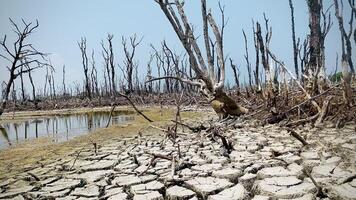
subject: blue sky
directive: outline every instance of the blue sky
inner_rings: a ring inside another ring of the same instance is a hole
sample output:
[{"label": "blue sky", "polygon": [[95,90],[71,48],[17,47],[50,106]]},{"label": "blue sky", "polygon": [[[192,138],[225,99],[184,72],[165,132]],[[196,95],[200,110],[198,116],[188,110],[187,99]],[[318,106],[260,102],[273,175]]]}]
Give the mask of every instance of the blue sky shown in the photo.
[{"label": "blue sky", "polygon": [[[113,41],[116,63],[122,63],[123,53],[121,42],[121,36],[128,37],[136,33],[144,39],[137,51],[137,59],[140,64],[141,77],[146,73],[146,64],[149,58],[150,44],[158,46],[162,40],[166,39],[169,45],[178,52],[183,52],[182,47],[169,23],[157,4],[152,0],[56,0],[1,0],[0,15],[0,39],[7,33],[9,42],[15,38],[11,30],[8,18],[10,17],[17,23],[22,18],[28,21],[39,20],[40,26],[34,34],[30,36],[30,41],[40,50],[51,54],[52,63],[56,66],[55,82],[59,84],[62,80],[62,66],[66,64],[66,84],[71,84],[75,81],[80,83],[84,76],[82,70],[80,53],[77,43],[82,36],[86,36],[89,50],[93,49],[96,53],[96,61],[98,70],[101,74],[103,67],[102,62],[100,41],[106,38],[107,33],[115,34]],[[252,20],[263,22],[263,11],[267,16],[273,29],[273,35],[271,43],[271,50],[293,70],[293,57],[291,36],[290,13],[288,0],[221,0],[221,4],[226,6],[226,16],[229,20],[225,34],[225,54],[232,58],[239,67],[242,73],[246,75],[246,64],[244,58],[244,44],[242,29],[246,31],[248,38],[251,62],[254,63],[254,55],[252,31]],[[334,69],[336,53],[340,53],[340,35],[334,14],[334,8],[332,11],[333,26],[326,40],[326,63],[329,72]],[[296,28],[296,36],[303,40],[309,31],[308,24],[308,12],[305,0],[294,0]],[[194,25],[197,35],[201,34],[200,0],[185,0],[186,12]],[[0,59],[0,82],[7,80],[6,62]],[[208,5],[219,22],[218,1],[208,0]],[[39,88],[43,85],[45,70],[36,72],[34,77]],[[350,15],[350,10],[345,8],[344,15],[347,21]],[[324,0],[325,8],[332,4],[332,0]],[[228,66],[227,76],[232,82],[232,73]],[[121,72],[117,67],[119,77]],[[355,46],[353,52],[355,56]]]}]

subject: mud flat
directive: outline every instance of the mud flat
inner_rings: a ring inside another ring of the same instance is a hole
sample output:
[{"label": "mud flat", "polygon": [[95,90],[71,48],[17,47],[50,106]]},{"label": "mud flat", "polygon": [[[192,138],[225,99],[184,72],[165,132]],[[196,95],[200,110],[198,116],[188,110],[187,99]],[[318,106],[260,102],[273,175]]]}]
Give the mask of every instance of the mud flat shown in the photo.
[{"label": "mud flat", "polygon": [[224,133],[233,141],[233,150],[228,155],[220,141],[212,141],[205,132],[193,133],[186,130],[181,130],[175,143],[165,138],[163,133],[154,129],[144,130],[140,128],[129,130],[134,132],[139,130],[142,134],[129,134],[118,137],[110,137],[110,143],[107,139],[98,142],[97,150],[89,143],[79,143],[60,155],[26,165],[26,167],[10,176],[4,176],[0,181],[0,198],[31,199],[148,199],[156,200],[163,199],[207,199],[211,200],[238,199],[301,199],[305,200],[314,199],[356,199],[356,143],[355,124],[349,124],[341,129],[326,128],[321,130],[307,126],[294,129],[307,140],[309,144],[304,146],[284,129],[274,125],[258,126],[252,121],[244,121],[236,128],[229,129]]}]

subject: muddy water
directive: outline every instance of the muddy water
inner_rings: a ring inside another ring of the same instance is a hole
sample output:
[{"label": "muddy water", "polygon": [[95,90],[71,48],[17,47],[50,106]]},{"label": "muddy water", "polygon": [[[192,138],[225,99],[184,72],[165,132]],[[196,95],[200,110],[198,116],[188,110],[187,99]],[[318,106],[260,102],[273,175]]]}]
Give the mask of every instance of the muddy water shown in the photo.
[{"label": "muddy water", "polygon": [[118,112],[114,112],[112,117],[110,120],[110,112],[104,112],[95,112],[76,114],[57,115],[49,116],[43,116],[21,121],[0,123],[0,149],[4,149],[28,139],[33,139],[43,137],[48,137],[55,142],[67,141],[76,136],[86,134],[98,128],[106,127],[107,123],[114,124],[119,124],[134,120],[134,116],[127,113]]}]

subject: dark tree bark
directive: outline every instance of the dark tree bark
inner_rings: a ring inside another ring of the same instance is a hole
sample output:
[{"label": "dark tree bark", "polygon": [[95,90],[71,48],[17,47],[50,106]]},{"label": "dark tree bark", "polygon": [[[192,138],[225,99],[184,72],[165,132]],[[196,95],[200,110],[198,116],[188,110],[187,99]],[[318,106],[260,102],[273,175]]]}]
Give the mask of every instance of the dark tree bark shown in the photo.
[{"label": "dark tree bark", "polygon": [[63,91],[63,95],[66,95],[66,91],[65,76],[65,65],[63,65],[62,72],[62,77]]},{"label": "dark tree bark", "polygon": [[256,58],[254,59],[256,60],[254,74],[255,79],[255,83],[258,89],[259,88],[260,88],[259,70],[259,57],[260,59],[259,52],[259,43],[257,37],[256,30],[255,32],[254,24],[255,24],[253,20],[252,22],[252,26],[254,37],[254,42]]},{"label": "dark tree bark", "polygon": [[121,68],[125,75],[127,82],[127,93],[131,93],[134,91],[133,82],[134,77],[133,76],[133,71],[137,63],[135,63],[134,57],[138,46],[141,42],[143,38],[142,38],[138,40],[136,33],[134,36],[130,37],[130,41],[131,51],[129,48],[127,44],[127,40],[123,37],[122,38],[122,43],[125,55],[124,66]]},{"label": "dark tree bark", "polygon": [[239,72],[237,66],[234,64],[232,59],[230,57],[230,64],[233,71],[235,83],[237,88],[237,91],[241,90],[240,89],[239,76]]},{"label": "dark tree bark", "polygon": [[252,87],[252,80],[251,69],[251,65],[249,61],[248,47],[247,38],[245,33],[244,30],[242,30],[244,38],[245,44],[245,55],[244,55],[246,62],[248,73],[249,82],[249,86]]},{"label": "dark tree bark", "polygon": [[[181,77],[162,77],[171,79],[173,78],[180,81],[200,88],[199,92],[209,99],[213,108],[220,115],[227,116],[228,114],[233,115],[240,115],[248,112],[248,110],[236,104],[234,100],[227,96],[224,91],[225,77],[225,59],[223,49],[223,32],[225,24],[223,13],[224,9],[219,6],[222,16],[223,21],[220,30],[211,13],[206,13],[206,0],[201,0],[201,8],[205,49],[205,54],[210,57],[204,59],[203,54],[195,36],[191,25],[185,13],[182,2],[178,0],[175,0],[173,4],[167,0],[156,0],[156,1],[167,18],[189,57],[189,63],[196,76],[189,79]],[[208,34],[209,33],[208,26],[209,25],[215,38],[215,49],[217,61],[216,68],[218,72],[216,77],[215,74],[215,70],[211,70],[211,60],[215,58],[209,50],[212,43],[208,44],[207,41],[211,39]],[[160,80],[160,78],[154,80]]]},{"label": "dark tree bark", "polygon": [[322,0],[307,0],[308,7],[309,13],[309,26],[310,30],[309,43],[309,59],[305,68],[305,74],[308,78],[307,82],[307,88],[312,96],[318,93],[318,86],[317,81],[318,77],[318,73],[321,67],[322,62],[321,57],[321,40],[322,36],[320,23],[321,19]]},{"label": "dark tree bark", "polygon": [[20,69],[20,76],[21,88],[21,92],[22,102],[26,101],[25,92],[24,86],[23,73],[23,67],[24,69],[23,65]]},{"label": "dark tree bark", "polygon": [[94,51],[93,49],[91,56],[91,79],[92,87],[92,91],[95,92],[95,95],[100,96],[100,94],[97,75],[96,65],[94,57]]},{"label": "dark tree bark", "polygon": [[89,72],[88,64],[87,49],[87,45],[86,38],[81,38],[81,41],[77,43],[81,51],[82,60],[82,64],[85,77],[84,83],[85,85],[85,92],[86,96],[90,99],[92,98],[90,85]]},{"label": "dark tree bark", "polygon": [[22,20],[22,28],[11,19],[10,20],[13,30],[16,34],[17,38],[13,44],[14,49],[10,50],[6,40],[7,38],[5,34],[4,38],[0,41],[0,45],[4,51],[4,53],[0,53],[0,57],[6,60],[10,65],[7,67],[9,71],[9,78],[7,82],[3,98],[0,109],[0,117],[4,111],[6,107],[10,92],[14,82],[17,77],[23,74],[28,73],[36,69],[48,66],[46,58],[46,54],[40,52],[34,48],[32,44],[27,42],[29,36],[37,29],[39,25],[38,21],[34,24],[32,23],[28,23]]},{"label": "dark tree bark", "polygon": [[32,77],[31,70],[28,74],[30,83],[32,88],[32,100],[36,108],[37,108],[37,104],[36,93],[34,82]]},{"label": "dark tree bark", "polygon": [[292,0],[289,0],[289,4],[291,12],[291,22],[292,34],[293,50],[294,66],[297,79],[299,79],[298,59],[298,48],[296,40],[295,31],[294,11],[294,9],[293,5]]},{"label": "dark tree bark", "polygon": [[[347,32],[344,26],[343,17],[342,12],[340,12],[338,0],[334,0],[335,8],[335,15],[338,21],[339,29],[341,33],[342,43],[342,62],[343,60],[347,61],[352,73],[355,74],[355,70],[353,65],[352,56],[352,50],[351,39],[353,28],[353,21],[355,17],[354,16],[356,12],[353,8],[351,12],[351,17],[349,22],[350,28],[349,27],[349,32]],[[349,0],[351,8],[355,7],[355,1],[353,0]]]}]

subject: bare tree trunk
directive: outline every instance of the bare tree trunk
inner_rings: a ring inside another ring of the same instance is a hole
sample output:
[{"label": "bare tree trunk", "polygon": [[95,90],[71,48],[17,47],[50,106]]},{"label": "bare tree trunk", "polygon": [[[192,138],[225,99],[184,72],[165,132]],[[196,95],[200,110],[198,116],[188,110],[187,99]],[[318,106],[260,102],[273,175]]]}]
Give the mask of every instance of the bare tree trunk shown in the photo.
[{"label": "bare tree trunk", "polygon": [[321,0],[307,0],[308,7],[309,11],[309,26],[310,30],[309,47],[309,60],[306,66],[305,73],[308,78],[307,83],[307,89],[311,92],[308,92],[312,95],[318,94],[318,72],[321,66],[321,36],[322,38],[321,31],[320,21],[321,15],[321,9],[322,7]]},{"label": "bare tree trunk", "polygon": [[230,64],[233,71],[235,83],[237,88],[238,93],[240,89],[239,78],[239,74],[237,66],[234,64],[233,65],[233,61],[230,57]]},{"label": "bare tree trunk", "polygon": [[23,74],[23,65],[20,70],[20,77],[21,87],[21,91],[22,101],[24,102],[26,100],[25,93],[24,85]]},{"label": "bare tree trunk", "polygon": [[255,79],[255,83],[258,89],[259,88],[260,88],[259,71],[259,47],[260,49],[259,43],[258,41],[256,32],[254,26],[254,21],[252,25],[254,37],[254,42],[256,58],[255,59],[256,61],[254,75]]},{"label": "bare tree trunk", "polygon": [[37,106],[36,94],[35,87],[31,73],[30,71],[28,74],[31,86],[32,86],[32,90],[33,102],[35,105],[36,108]]},{"label": "bare tree trunk", "polygon": [[[355,74],[355,70],[353,65],[352,56],[352,50],[351,39],[353,28],[353,21],[355,17],[354,16],[356,12],[355,9],[352,9],[351,13],[351,17],[349,22],[350,28],[348,34],[346,31],[344,25],[343,19],[342,12],[340,12],[339,7],[338,0],[334,0],[335,8],[335,14],[338,21],[339,27],[339,29],[341,33],[342,41],[343,39],[342,50],[343,52],[342,59],[346,59],[350,68],[352,73]],[[355,2],[350,0],[350,5],[351,7],[355,7]],[[346,51],[345,53],[345,49],[346,47]]]},{"label": "bare tree trunk", "polygon": [[[352,79],[352,75],[355,75],[355,71],[353,65],[351,55],[352,50],[351,47],[351,41],[350,39],[352,34],[353,26],[353,21],[354,15],[356,11],[352,9],[350,23],[350,28],[349,33],[346,33],[343,22],[343,18],[342,14],[339,9],[339,7],[338,0],[334,0],[335,8],[335,14],[338,21],[339,27],[340,33],[341,31],[342,51],[342,55],[341,62],[343,78],[342,77],[343,83],[343,95],[345,102],[347,106],[351,107],[353,106],[352,97],[352,90],[351,85]],[[354,1],[350,2],[350,6],[352,7],[355,5]],[[345,50],[346,47],[346,52]]]},{"label": "bare tree trunk", "polygon": [[62,77],[63,91],[63,95],[66,95],[66,91],[65,76],[65,65],[63,65],[62,72]]},{"label": "bare tree trunk", "polygon": [[90,83],[88,71],[88,59],[86,49],[87,47],[86,38],[81,38],[81,42],[78,42],[78,45],[81,51],[82,60],[82,64],[85,77],[84,83],[85,85],[85,90],[86,96],[90,99],[92,98],[91,93]]},{"label": "bare tree trunk", "polygon": [[294,9],[293,5],[292,0],[289,0],[289,4],[291,12],[291,18],[292,34],[293,48],[294,64],[295,71],[297,79],[299,79],[298,61],[298,46],[296,41],[295,30],[294,13]]},{"label": "bare tree trunk", "polygon": [[[186,51],[189,58],[189,62],[192,69],[195,73],[196,77],[191,77],[191,79],[187,79],[183,77],[162,77],[150,80],[150,81],[163,79],[166,78],[173,78],[180,81],[200,88],[199,91],[211,101],[211,105],[218,114],[222,113],[223,116],[232,115],[240,115],[248,112],[248,110],[242,107],[237,105],[235,101],[226,95],[224,91],[225,77],[225,59],[223,51],[223,32],[225,24],[224,19],[224,11],[219,5],[222,15],[222,20],[223,22],[220,30],[211,13],[206,13],[206,0],[201,0],[201,6],[205,46],[205,50],[209,52],[205,52],[208,58],[204,59],[203,54],[194,35],[193,30],[184,10],[182,2],[175,0],[174,5],[167,0],[157,0],[157,2],[173,28]],[[208,35],[209,31],[207,26],[209,25],[215,38],[216,46],[215,44],[215,49],[217,61],[218,78],[213,73],[212,67],[211,65],[215,55],[208,55],[213,53],[209,51],[210,47],[207,42],[211,39]],[[209,60],[207,64],[205,60]]]},{"label": "bare tree trunk", "polygon": [[249,61],[248,47],[247,38],[245,33],[243,29],[242,31],[243,31],[244,40],[245,42],[245,54],[244,56],[246,61],[248,73],[249,82],[249,86],[251,89],[252,85],[251,69],[251,65]]},{"label": "bare tree trunk", "polygon": [[98,85],[97,72],[95,64],[94,54],[94,50],[93,49],[91,56],[91,66],[92,64],[91,75],[92,91],[95,92],[95,95],[100,96],[99,91]]},{"label": "bare tree trunk", "polygon": [[111,70],[111,79],[112,89],[112,93],[115,94],[117,90],[116,91],[115,70],[114,57],[112,41],[113,37],[113,35],[108,34],[107,41],[108,39],[109,47],[109,54],[110,54],[109,58],[109,62]]},{"label": "bare tree trunk", "polygon": [[136,64],[135,63],[134,57],[138,46],[141,43],[142,39],[142,38],[137,41],[137,35],[135,34],[134,36],[130,37],[130,40],[131,52],[128,48],[127,41],[123,36],[122,39],[122,43],[124,51],[125,57],[124,64],[124,68],[123,66],[122,70],[125,74],[126,72],[127,88],[128,86],[127,91],[129,93],[133,92],[133,71]]},{"label": "bare tree trunk", "polygon": [[39,25],[37,20],[35,24],[31,23],[28,23],[22,20],[22,28],[10,19],[11,24],[15,33],[17,34],[17,38],[13,44],[14,48],[12,53],[6,41],[7,37],[6,36],[0,41],[0,45],[5,52],[5,54],[0,53],[0,57],[6,60],[11,63],[9,68],[9,79],[7,83],[3,99],[1,104],[0,111],[0,117],[5,110],[11,89],[14,84],[14,80],[19,76],[23,74],[28,73],[36,69],[45,66],[49,66],[44,62],[48,61],[45,58],[47,54],[40,52],[33,47],[32,44],[26,42],[27,39]]}]

